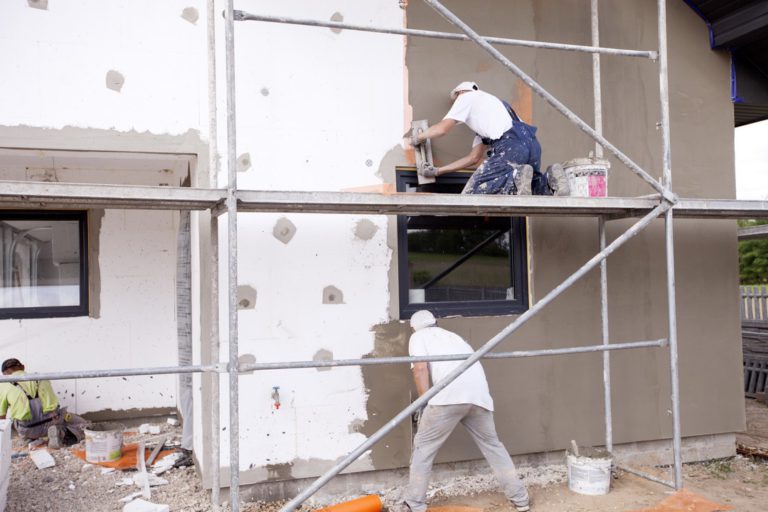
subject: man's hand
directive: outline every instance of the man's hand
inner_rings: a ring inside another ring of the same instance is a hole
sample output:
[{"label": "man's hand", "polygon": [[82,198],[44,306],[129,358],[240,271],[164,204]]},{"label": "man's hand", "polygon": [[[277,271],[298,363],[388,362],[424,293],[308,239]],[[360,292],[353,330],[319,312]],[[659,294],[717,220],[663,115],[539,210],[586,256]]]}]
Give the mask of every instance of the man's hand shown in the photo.
[{"label": "man's hand", "polygon": [[422,407],[418,409],[412,414],[412,421],[417,427],[423,414],[426,407]]},{"label": "man's hand", "polygon": [[419,174],[425,177],[431,178],[439,176],[438,168],[430,164],[426,164],[422,169],[419,169]]},{"label": "man's hand", "polygon": [[423,143],[423,141],[419,139],[418,134],[418,132],[414,131],[412,131],[411,136],[411,144],[413,147],[417,147]]}]

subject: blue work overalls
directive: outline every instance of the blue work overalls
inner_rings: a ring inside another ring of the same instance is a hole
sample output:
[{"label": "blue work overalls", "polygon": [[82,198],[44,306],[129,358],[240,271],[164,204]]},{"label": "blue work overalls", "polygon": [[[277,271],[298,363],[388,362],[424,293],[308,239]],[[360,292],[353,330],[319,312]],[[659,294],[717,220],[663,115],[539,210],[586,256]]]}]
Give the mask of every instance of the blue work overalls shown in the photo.
[{"label": "blue work overalls", "polygon": [[533,168],[532,193],[538,195],[551,195],[551,191],[546,178],[540,171],[541,159],[541,147],[535,135],[537,128],[522,121],[507,102],[502,101],[512,119],[512,127],[498,139],[494,140],[483,138],[483,144],[489,146],[486,159],[470,178],[462,192],[464,194],[516,194],[516,189],[513,178],[515,166],[529,165]]}]

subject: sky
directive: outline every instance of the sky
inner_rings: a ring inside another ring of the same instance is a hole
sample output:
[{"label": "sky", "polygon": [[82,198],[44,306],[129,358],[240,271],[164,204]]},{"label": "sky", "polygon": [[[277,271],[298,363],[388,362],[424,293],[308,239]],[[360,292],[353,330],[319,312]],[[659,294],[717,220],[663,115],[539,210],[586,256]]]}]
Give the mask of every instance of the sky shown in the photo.
[{"label": "sky", "polygon": [[737,199],[754,200],[768,200],[768,120],[735,128],[735,152],[736,186]]}]

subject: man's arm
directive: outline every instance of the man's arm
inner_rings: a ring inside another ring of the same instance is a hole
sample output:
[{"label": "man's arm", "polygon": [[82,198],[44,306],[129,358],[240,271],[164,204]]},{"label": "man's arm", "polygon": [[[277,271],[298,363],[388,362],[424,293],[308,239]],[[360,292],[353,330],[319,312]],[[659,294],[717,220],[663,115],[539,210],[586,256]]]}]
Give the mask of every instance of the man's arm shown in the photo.
[{"label": "man's arm", "polygon": [[425,130],[417,134],[414,134],[414,139],[420,143],[421,143],[428,139],[438,138],[443,136],[449,132],[457,123],[457,120],[446,118],[441,121],[429,127]]},{"label": "man's arm", "polygon": [[444,166],[434,168],[435,176],[436,176],[458,170],[476,167],[478,165],[482,162],[487,147],[483,144],[479,144],[474,146],[469,154],[455,161]]},{"label": "man's arm", "polygon": [[412,372],[418,396],[422,395],[430,388],[428,363],[424,362],[416,362],[418,363],[413,363]]}]

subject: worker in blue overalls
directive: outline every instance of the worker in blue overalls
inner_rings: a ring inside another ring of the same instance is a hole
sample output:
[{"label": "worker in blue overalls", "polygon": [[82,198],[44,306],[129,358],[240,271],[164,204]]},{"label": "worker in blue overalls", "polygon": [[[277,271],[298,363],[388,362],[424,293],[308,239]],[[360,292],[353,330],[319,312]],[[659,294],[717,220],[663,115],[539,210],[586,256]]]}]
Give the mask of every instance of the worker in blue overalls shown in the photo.
[{"label": "worker in blue overalls", "polygon": [[562,168],[559,164],[554,164],[544,173],[540,172],[541,160],[541,147],[535,135],[537,129],[521,120],[509,104],[490,94],[480,90],[475,82],[462,82],[449,93],[453,104],[443,120],[421,132],[412,134],[411,143],[416,146],[429,139],[443,136],[458,124],[464,123],[476,134],[470,154],[442,167],[428,167],[420,171],[424,176],[431,177],[458,170],[479,166],[468,181],[462,193],[467,194],[570,195],[568,183]]}]

